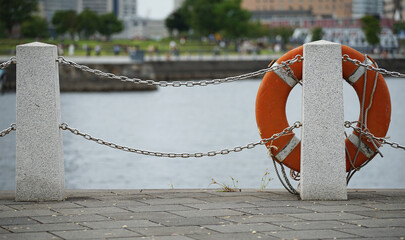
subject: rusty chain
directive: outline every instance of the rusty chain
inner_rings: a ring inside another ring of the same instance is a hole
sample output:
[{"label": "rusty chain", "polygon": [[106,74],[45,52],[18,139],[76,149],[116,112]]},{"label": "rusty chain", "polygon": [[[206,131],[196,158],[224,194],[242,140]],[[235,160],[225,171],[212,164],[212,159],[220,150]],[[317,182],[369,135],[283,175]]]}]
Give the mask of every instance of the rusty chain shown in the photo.
[{"label": "rusty chain", "polygon": [[124,146],[103,140],[99,138],[92,137],[91,135],[82,132],[77,129],[69,127],[65,122],[60,125],[60,129],[69,131],[75,135],[81,136],[87,140],[95,142],[99,144],[124,151],[129,152],[150,156],[160,157],[177,158],[189,158],[191,157],[198,158],[206,156],[211,157],[221,154],[221,155],[225,155],[234,152],[239,152],[245,149],[251,149],[259,145],[263,145],[271,141],[279,138],[285,135],[290,134],[293,130],[301,127],[303,125],[298,121],[292,125],[284,129],[282,132],[274,134],[272,137],[260,140],[260,141],[248,144],[244,146],[237,146],[231,149],[224,149],[216,151],[211,151],[203,153],[199,152],[195,153],[172,153],[156,152],[141,150],[129,147]]},{"label": "rusty chain", "polygon": [[2,63],[0,63],[0,69],[4,69],[11,65],[11,64],[15,64],[16,62],[16,58],[15,56],[11,56],[9,60]]},{"label": "rusty chain", "polygon": [[13,131],[17,130],[16,129],[16,124],[14,123],[12,124],[11,124],[9,128],[5,129],[0,132],[0,137],[4,137]]},{"label": "rusty chain", "polygon": [[130,78],[126,76],[119,76],[112,73],[107,73],[97,69],[93,69],[87,66],[78,64],[72,61],[66,59],[62,56],[58,57],[57,62],[71,66],[86,72],[89,72],[99,76],[122,81],[127,82],[131,82],[135,84],[143,84],[162,87],[179,87],[184,86],[189,87],[200,86],[215,85],[223,83],[231,82],[239,80],[251,78],[260,75],[291,65],[296,62],[301,62],[304,58],[300,55],[296,55],[295,57],[289,60],[283,62],[279,65],[268,68],[263,69],[253,72],[235,76],[220,79],[220,78],[210,80],[194,81],[187,81],[183,82],[181,81],[177,81],[169,82],[165,81],[143,80],[139,78]]},{"label": "rusty chain", "polygon": [[387,138],[379,137],[374,136],[371,132],[368,131],[368,129],[363,130],[359,127],[354,126],[355,123],[357,123],[357,121],[349,122],[351,121],[345,121],[344,126],[347,128],[351,128],[358,133],[364,134],[367,138],[371,139],[379,143],[380,144],[390,145],[393,148],[405,150],[405,146],[403,146],[398,143],[392,142],[387,140]]}]

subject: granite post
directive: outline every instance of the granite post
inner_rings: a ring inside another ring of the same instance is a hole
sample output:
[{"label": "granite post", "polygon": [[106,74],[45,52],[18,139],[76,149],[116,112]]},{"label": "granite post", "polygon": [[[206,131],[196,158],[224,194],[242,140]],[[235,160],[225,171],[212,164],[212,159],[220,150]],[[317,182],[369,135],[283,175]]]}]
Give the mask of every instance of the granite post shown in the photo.
[{"label": "granite post", "polygon": [[339,44],[326,41],[318,41],[310,43],[304,44],[303,57],[303,83],[302,106],[302,117],[303,125],[302,129],[301,156],[301,166],[300,195],[302,200],[347,200],[346,175],[344,124],[343,91],[342,64],[342,58],[341,45]]},{"label": "granite post", "polygon": [[64,171],[64,165],[62,147],[62,136],[59,127],[61,123],[59,79],[58,73],[57,52],[57,46],[36,42],[17,46],[16,53],[17,62],[16,71],[17,78],[16,97],[17,104],[16,109],[17,116],[16,117],[17,128],[16,133],[16,193],[15,197],[16,201],[40,201],[63,200],[65,192]]}]

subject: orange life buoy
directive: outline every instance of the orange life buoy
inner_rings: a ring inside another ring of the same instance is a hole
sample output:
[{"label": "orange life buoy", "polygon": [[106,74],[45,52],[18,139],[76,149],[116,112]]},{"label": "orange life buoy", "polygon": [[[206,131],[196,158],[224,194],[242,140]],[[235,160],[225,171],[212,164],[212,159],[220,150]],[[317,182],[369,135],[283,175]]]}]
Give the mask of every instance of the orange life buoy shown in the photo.
[{"label": "orange life buoy", "polygon": [[[292,89],[296,84],[298,79],[300,82],[302,78],[302,62],[295,62],[289,66],[294,73],[295,77],[290,76],[286,70],[282,68],[266,73],[261,83],[257,94],[256,103],[256,119],[260,134],[263,139],[268,138],[289,126],[286,115],[286,105],[288,96]],[[367,128],[375,137],[385,137],[390,123],[391,109],[390,95],[385,81],[382,75],[374,71],[367,71],[367,79],[365,79],[365,67],[359,67],[352,63],[347,61],[342,61],[343,73],[343,78],[354,88],[361,104],[363,97],[363,87],[366,82],[364,104],[368,109],[367,120]],[[296,171],[300,172],[300,140],[294,134],[286,135],[266,144],[275,160]],[[354,164],[356,168],[375,156],[378,147],[363,136],[359,143],[359,134],[355,131],[345,140],[346,148],[346,168],[349,172],[352,163],[350,162],[355,156],[360,143],[360,150]],[[342,56],[346,54],[351,58],[375,66],[374,62],[371,58],[367,58],[359,52],[349,47],[342,45]],[[276,65],[303,54],[303,45],[290,51],[277,60]]]}]

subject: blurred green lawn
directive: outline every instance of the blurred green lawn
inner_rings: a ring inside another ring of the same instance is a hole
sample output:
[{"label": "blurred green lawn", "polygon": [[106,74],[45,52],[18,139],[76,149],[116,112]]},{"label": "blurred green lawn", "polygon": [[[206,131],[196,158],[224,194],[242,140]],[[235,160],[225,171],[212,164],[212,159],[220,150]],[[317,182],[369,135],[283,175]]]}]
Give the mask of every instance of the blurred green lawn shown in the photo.
[{"label": "blurred green lawn", "polygon": [[[218,45],[213,42],[204,42],[197,40],[188,40],[183,44],[181,44],[179,39],[173,39],[167,38],[159,41],[153,40],[114,40],[108,41],[86,40],[80,40],[75,42],[72,40],[62,40],[64,41],[54,40],[18,39],[0,39],[0,55],[15,55],[15,47],[18,45],[38,41],[55,45],[59,44],[63,44],[64,55],[68,55],[68,46],[71,44],[75,44],[74,56],[85,56],[86,52],[83,46],[90,46],[92,49],[91,55],[95,55],[94,47],[99,44],[101,48],[101,56],[113,56],[114,52],[113,50],[115,45],[119,45],[121,49],[120,55],[128,55],[127,49],[133,47],[138,46],[140,50],[147,51],[152,48],[158,49],[158,54],[162,55],[171,50],[169,45],[171,41],[175,41],[181,55],[197,55],[201,54],[208,55],[212,55],[215,49],[218,49]],[[230,43],[226,48],[220,48],[220,54],[238,54],[234,43]],[[261,54],[270,54],[274,51],[265,49],[261,50]]]}]

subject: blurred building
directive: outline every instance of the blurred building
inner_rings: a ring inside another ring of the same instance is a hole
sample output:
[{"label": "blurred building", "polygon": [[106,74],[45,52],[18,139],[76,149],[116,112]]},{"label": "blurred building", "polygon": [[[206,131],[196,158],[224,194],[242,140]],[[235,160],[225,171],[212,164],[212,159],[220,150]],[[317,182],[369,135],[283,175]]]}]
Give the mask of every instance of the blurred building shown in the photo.
[{"label": "blurred building", "polygon": [[[351,47],[361,52],[370,51],[375,47],[368,44],[364,33],[359,27],[345,26],[346,27],[326,28],[323,29],[323,40],[334,42],[346,45]],[[382,27],[382,30],[379,36],[380,38],[380,43],[378,47],[380,51],[386,51],[391,52],[398,49],[399,45],[397,36],[393,34],[392,30],[387,27]],[[295,28],[291,41],[299,44],[311,42],[312,38],[311,29],[305,28]]]},{"label": "blurred building", "polygon": [[380,17],[384,17],[384,0],[353,0],[352,11],[352,17],[355,18],[360,18],[366,15],[370,15]]},{"label": "blurred building", "polygon": [[116,16],[121,20],[133,19],[137,17],[137,0],[114,0],[113,5],[113,10]]},{"label": "blurred building", "polygon": [[114,13],[118,19],[122,21],[125,29],[120,33],[113,36],[113,38],[123,38],[127,39],[140,38],[152,38],[157,39],[167,37],[168,33],[162,20],[152,20],[140,18],[137,13],[137,8],[138,0],[61,0],[38,0],[39,4],[39,14],[46,18],[51,27],[52,32],[52,18],[55,12],[59,10],[74,10],[79,13],[86,9],[89,9],[99,14]]},{"label": "blurred building", "polygon": [[350,18],[352,15],[352,0],[280,0],[242,0],[242,8],[251,11],[254,19],[269,21],[269,20],[274,19],[294,17],[313,17],[318,19],[323,18]]},{"label": "blurred building", "polygon": [[385,17],[393,19],[395,21],[404,21],[405,19],[405,0],[385,0],[384,3],[384,13]]},{"label": "blurred building", "polygon": [[[119,6],[121,1],[122,2],[127,0],[69,0],[70,1],[64,0],[38,0],[39,8],[41,15],[45,17],[50,24],[52,19],[55,12],[59,10],[74,10],[79,13],[86,9],[89,9],[98,13],[99,14],[103,14],[111,12],[117,13],[120,11],[115,9],[115,7]],[[136,0],[128,0],[134,2],[136,7]]]},{"label": "blurred building", "polygon": [[124,26],[124,30],[120,33],[113,36],[113,38],[118,39],[132,39],[136,38],[145,39],[160,39],[168,36],[168,32],[164,24],[164,20],[153,20],[146,18],[142,18],[138,16],[137,11],[137,0],[114,0],[114,8],[115,12],[119,19],[123,22]]},{"label": "blurred building", "polygon": [[[362,51],[369,50],[373,46],[369,46],[362,30],[360,18],[366,15],[370,15],[377,16],[380,20],[382,31],[380,35],[380,50],[390,50],[398,48],[398,43],[397,38],[392,32],[394,20],[384,17],[384,0],[242,0],[242,8],[251,11],[253,20],[259,20],[261,23],[270,27],[293,27],[295,30],[291,39],[291,43],[300,44],[311,41],[312,38],[311,31],[314,27],[321,27],[323,30],[323,39],[347,45]],[[398,0],[391,0],[394,2]]]},{"label": "blurred building", "polygon": [[73,10],[78,11],[78,1],[80,0],[68,0],[70,1],[62,0],[38,0],[39,10],[39,14],[43,17],[50,23],[55,12],[59,10]]},{"label": "blurred building", "polygon": [[142,18],[137,18],[130,22],[126,27],[129,31],[124,31],[118,35],[115,35],[114,38],[141,39],[152,39],[159,40],[168,36],[168,32],[164,24],[164,20],[157,20]]},{"label": "blurred building", "polygon": [[77,0],[78,4],[78,11],[79,13],[86,9],[89,9],[99,14],[103,14],[111,12],[113,12],[113,3],[117,0]]}]

